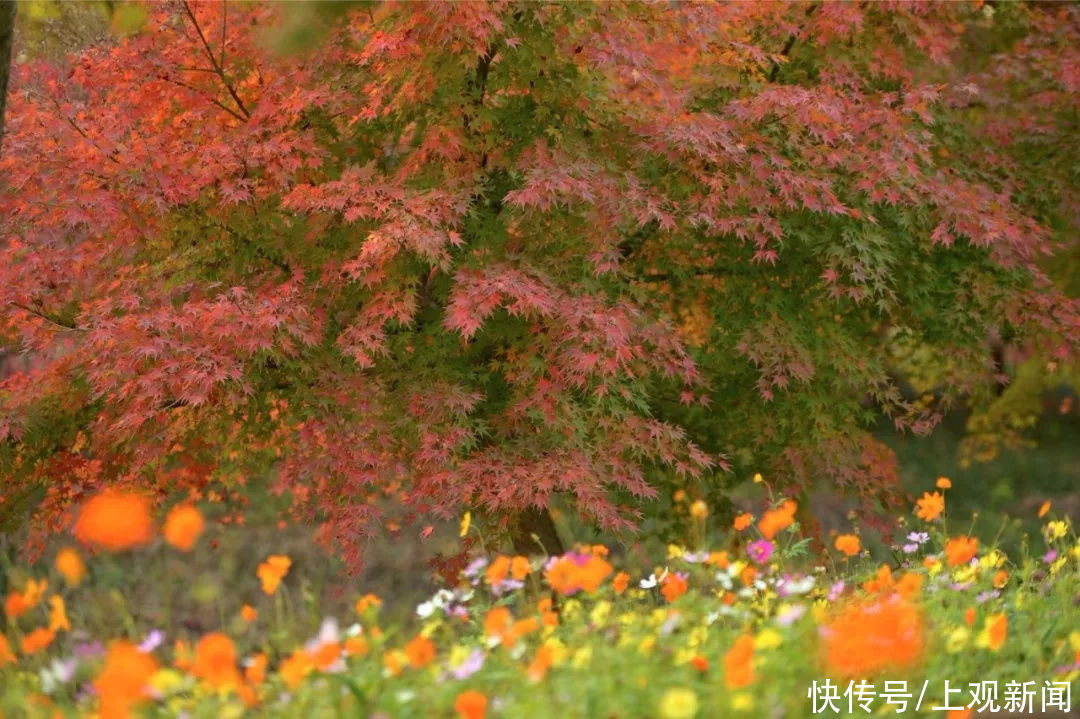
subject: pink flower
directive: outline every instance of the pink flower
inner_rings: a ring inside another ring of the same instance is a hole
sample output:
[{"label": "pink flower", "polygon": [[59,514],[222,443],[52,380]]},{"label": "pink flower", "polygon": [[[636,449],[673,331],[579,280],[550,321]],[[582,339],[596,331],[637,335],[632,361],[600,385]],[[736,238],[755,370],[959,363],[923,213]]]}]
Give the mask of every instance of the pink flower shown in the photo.
[{"label": "pink flower", "polygon": [[761,539],[753,542],[747,547],[747,554],[752,560],[758,564],[763,564],[767,562],[772,555],[774,548],[773,544],[769,540]]}]

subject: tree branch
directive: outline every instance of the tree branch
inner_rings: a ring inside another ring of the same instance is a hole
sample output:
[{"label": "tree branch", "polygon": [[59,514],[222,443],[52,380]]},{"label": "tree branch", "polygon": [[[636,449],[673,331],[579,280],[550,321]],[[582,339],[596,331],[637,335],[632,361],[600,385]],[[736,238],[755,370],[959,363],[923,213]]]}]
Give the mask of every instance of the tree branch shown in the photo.
[{"label": "tree branch", "polygon": [[239,96],[225,74],[223,66],[219,63],[202,30],[187,0],[182,0],[182,5],[193,25],[212,65],[216,73],[219,77],[230,95],[243,115],[245,119],[250,119],[250,114],[241,100]]},{"label": "tree branch", "polygon": [[8,301],[9,305],[38,317],[55,326],[57,331],[70,332],[85,332],[89,329],[77,325],[64,322],[54,316],[35,309],[21,303],[14,301]]}]

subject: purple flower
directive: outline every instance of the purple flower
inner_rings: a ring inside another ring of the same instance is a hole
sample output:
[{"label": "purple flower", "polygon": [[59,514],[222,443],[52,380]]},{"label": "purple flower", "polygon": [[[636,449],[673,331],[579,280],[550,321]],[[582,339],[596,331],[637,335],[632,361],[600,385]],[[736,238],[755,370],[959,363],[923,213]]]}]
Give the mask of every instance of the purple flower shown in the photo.
[{"label": "purple flower", "polygon": [[1058,556],[1058,552],[1054,549],[1050,549],[1042,558],[1045,563],[1049,564],[1056,560]]},{"label": "purple flower", "polygon": [[929,541],[929,537],[928,533],[924,532],[911,532],[907,537],[908,541],[919,545],[924,544]]},{"label": "purple flower", "polygon": [[902,548],[906,554],[910,554],[915,552],[919,550],[920,545],[916,543],[904,544]]},{"label": "purple flower", "polygon": [[154,628],[146,637],[138,647],[139,651],[143,653],[148,653],[152,652],[162,644],[164,640],[164,636],[162,632]]},{"label": "purple flower", "polygon": [[474,674],[480,670],[484,664],[485,656],[483,651],[479,649],[474,649],[462,663],[450,671],[456,680],[463,680]]},{"label": "purple flower", "polygon": [[470,562],[464,571],[464,577],[471,579],[478,577],[480,573],[488,564],[488,559],[485,557],[480,557]]},{"label": "purple flower", "polygon": [[845,583],[842,579],[831,585],[827,598],[828,601],[835,601],[843,592],[845,588]]},{"label": "purple flower", "polygon": [[787,607],[780,612],[776,618],[776,622],[782,626],[789,626],[800,618],[806,612],[806,607],[800,604]]},{"label": "purple flower", "polygon": [[747,555],[755,562],[760,565],[766,563],[772,555],[774,548],[773,544],[769,540],[763,539],[752,542],[747,549]]},{"label": "purple flower", "polygon": [[985,602],[990,599],[996,598],[1000,596],[1000,592],[996,590],[989,590],[981,593],[976,596],[976,602],[980,604]]}]

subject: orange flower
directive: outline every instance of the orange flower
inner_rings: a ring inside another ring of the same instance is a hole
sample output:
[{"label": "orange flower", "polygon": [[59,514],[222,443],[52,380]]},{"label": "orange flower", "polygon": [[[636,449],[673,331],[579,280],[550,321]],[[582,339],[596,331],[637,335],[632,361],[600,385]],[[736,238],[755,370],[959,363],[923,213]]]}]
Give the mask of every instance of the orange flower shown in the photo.
[{"label": "orange flower", "polygon": [[860,551],[861,545],[858,537],[851,534],[844,534],[836,537],[834,544],[835,548],[849,557],[856,555]]},{"label": "orange flower", "polygon": [[82,542],[99,546],[110,551],[121,551],[150,543],[154,534],[147,497],[129,492],[106,491],[90,499],[82,508],[74,527],[74,535]]},{"label": "orange flower", "polygon": [[526,557],[518,555],[520,556],[515,556],[511,562],[511,575],[514,580],[520,581],[525,579],[531,571],[529,561]]},{"label": "orange flower", "polygon": [[794,516],[797,509],[796,501],[788,499],[783,502],[778,508],[769,510],[764,514],[758,524],[759,530],[764,537],[771,540],[777,533],[790,526],[794,521]]},{"label": "orange flower", "polygon": [[1050,510],[1051,506],[1051,502],[1048,500],[1043,502],[1038,511],[1038,518],[1043,518]]},{"label": "orange flower", "polygon": [[554,660],[553,649],[548,645],[544,644],[538,650],[533,660],[527,668],[527,674],[531,681],[537,682],[543,679]]},{"label": "orange flower", "polygon": [[60,550],[55,557],[54,565],[57,570],[64,578],[68,585],[73,586],[77,586],[82,580],[86,572],[86,567],[78,552],[70,547],[67,547]]},{"label": "orange flower", "polygon": [[884,564],[878,570],[873,578],[864,582],[862,586],[865,592],[870,594],[879,593],[885,593],[893,589],[894,583],[891,570],[888,565]]},{"label": "orange flower", "polygon": [[313,665],[320,670],[326,670],[336,663],[341,657],[342,649],[340,642],[330,641],[321,644],[309,653]]},{"label": "orange flower", "polygon": [[307,652],[301,649],[297,649],[292,652],[289,657],[282,661],[279,667],[279,673],[287,687],[291,689],[295,689],[303,679],[313,668],[310,658]]},{"label": "orange flower", "polygon": [[591,592],[595,591],[612,572],[613,568],[606,560],[596,555],[585,557],[581,555],[565,555],[555,559],[550,563],[545,571],[545,579],[551,588],[562,594],[572,594],[580,590]]},{"label": "orange flower", "polygon": [[476,690],[466,690],[458,695],[454,704],[454,708],[461,719],[484,719],[486,713],[487,703],[487,699],[484,694]]},{"label": "orange flower", "polygon": [[965,610],[964,616],[964,620],[966,624],[970,627],[974,625],[976,613],[975,609],[972,607]]},{"label": "orange flower", "polygon": [[16,661],[16,658],[6,637],[2,634],[0,634],[0,667]]},{"label": "orange flower", "polygon": [[912,572],[907,572],[902,575],[900,579],[896,584],[897,593],[903,598],[909,600],[913,599],[921,590],[923,582],[923,575]]},{"label": "orange flower", "polygon": [[977,538],[970,538],[966,536],[961,536],[949,540],[946,544],[945,551],[948,566],[956,566],[964,564],[970,561],[975,555],[977,550],[978,542]]},{"label": "orange flower", "polygon": [[740,579],[744,586],[750,586],[757,577],[758,575],[758,571],[755,567],[748,565],[740,572]]},{"label": "orange flower", "polygon": [[245,603],[242,607],[240,614],[244,621],[250,623],[255,621],[258,615],[257,609]]},{"label": "orange flower", "polygon": [[421,635],[418,635],[405,645],[404,650],[410,664],[415,668],[421,668],[432,662],[436,655],[435,645],[427,638]]},{"label": "orange flower", "polygon": [[510,571],[511,566],[511,562],[510,558],[500,554],[487,568],[485,575],[485,580],[488,585],[498,585],[506,579]]},{"label": "orange flower", "polygon": [[100,698],[100,719],[128,719],[137,705],[149,696],[147,683],[157,669],[157,664],[153,657],[138,650],[136,646],[126,641],[117,641],[110,644],[102,669],[94,683],[94,687]]},{"label": "orange flower", "polygon": [[917,502],[917,508],[916,515],[920,518],[926,521],[933,521],[944,511],[945,505],[943,495],[939,492],[930,493],[925,491],[923,495]]},{"label": "orange flower", "polygon": [[280,583],[291,567],[291,560],[288,556],[282,555],[271,555],[265,561],[258,565],[256,573],[261,582],[263,591],[270,596],[275,593]]},{"label": "orange flower", "polygon": [[1001,589],[1004,588],[1008,581],[1008,573],[1004,570],[998,570],[994,575],[992,581],[993,586],[997,589]]},{"label": "orange flower", "polygon": [[234,644],[230,638],[219,632],[213,632],[202,637],[197,644],[195,650],[195,658],[191,673],[195,676],[218,688],[227,687],[234,687],[239,684],[239,675],[236,665],[236,653]]},{"label": "orange flower", "polygon": [[66,609],[64,601],[62,597],[58,595],[53,595],[50,599],[50,617],[49,630],[54,632],[59,630],[70,631],[71,627],[69,620],[66,614]]},{"label": "orange flower", "polygon": [[501,638],[505,632],[509,625],[512,617],[509,609],[502,606],[498,606],[491,609],[487,614],[484,621],[484,632],[487,637]]},{"label": "orange flower", "polygon": [[380,598],[373,594],[369,593],[357,600],[355,607],[357,614],[364,614],[369,608],[381,606],[382,602]]},{"label": "orange flower", "polygon": [[687,579],[675,573],[668,573],[662,584],[661,591],[665,598],[669,602],[673,602],[687,592],[688,586]]},{"label": "orange flower", "polygon": [[265,653],[259,652],[251,657],[248,661],[244,673],[245,679],[252,684],[261,684],[265,679],[265,672],[268,662],[268,658]]},{"label": "orange flower", "polygon": [[728,688],[738,688],[746,686],[753,682],[754,676],[752,664],[754,648],[754,638],[747,633],[737,638],[733,646],[724,656],[725,676],[725,683]]},{"label": "orange flower", "polygon": [[707,671],[709,667],[709,663],[707,659],[700,655],[696,655],[690,659],[690,663],[694,668],[703,673]]},{"label": "orange flower", "polygon": [[620,572],[612,579],[612,586],[616,595],[620,595],[624,592],[628,585],[630,576],[625,572]]},{"label": "orange flower", "polygon": [[54,631],[43,627],[39,627],[21,638],[20,643],[21,649],[24,654],[33,654],[43,650],[49,646],[55,637]]},{"label": "orange flower", "polygon": [[751,525],[754,519],[753,515],[749,513],[742,513],[736,517],[733,524],[733,528],[737,531],[742,531]]},{"label": "orange flower", "polygon": [[948,478],[943,476],[936,479],[936,487],[939,489],[946,490],[951,488],[952,486],[951,480]]},{"label": "orange flower", "polygon": [[724,551],[712,551],[704,562],[708,565],[717,567],[720,569],[727,569],[730,564],[728,552]]},{"label": "orange flower", "polygon": [[190,551],[204,528],[204,520],[200,511],[192,505],[180,505],[172,507],[166,518],[163,532],[165,540],[174,547],[182,551]]},{"label": "orange flower", "polygon": [[924,645],[923,617],[915,606],[898,596],[894,595],[886,599],[875,599],[853,603],[837,613],[822,629],[824,661],[828,674],[848,678],[866,678],[887,669],[899,671],[915,665],[921,658]]},{"label": "orange flower", "polygon": [[987,618],[988,645],[991,650],[996,652],[1000,650],[1004,644],[1007,636],[1007,617],[1004,613]]},{"label": "orange flower", "polygon": [[5,614],[9,619],[13,619],[23,614],[31,608],[26,602],[22,593],[18,592],[10,592],[6,598],[4,606]]},{"label": "orange flower", "polygon": [[690,510],[690,514],[694,519],[703,520],[708,516],[708,505],[704,501],[699,499],[692,503]]},{"label": "orange flower", "polygon": [[344,648],[346,655],[350,656],[366,656],[369,650],[369,645],[367,640],[361,636],[356,636],[345,639]]}]

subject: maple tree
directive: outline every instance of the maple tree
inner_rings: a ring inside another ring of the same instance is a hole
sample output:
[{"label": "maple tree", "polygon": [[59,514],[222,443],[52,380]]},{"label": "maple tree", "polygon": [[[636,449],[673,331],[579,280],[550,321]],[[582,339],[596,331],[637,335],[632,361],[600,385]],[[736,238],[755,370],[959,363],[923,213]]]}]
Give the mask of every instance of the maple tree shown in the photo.
[{"label": "maple tree", "polygon": [[[34,360],[0,384],[0,458],[9,506],[33,498],[35,537],[66,522],[70,506],[98,486],[135,484],[157,493],[228,499],[242,508],[248,482],[266,482],[354,565],[377,528],[425,515],[447,518],[473,506],[504,523],[564,496],[585,518],[610,531],[634,528],[649,497],[687,482],[721,494],[733,476],[759,469],[790,493],[823,481],[848,489],[870,514],[897,499],[895,460],[867,429],[883,413],[901,429],[927,433],[956,402],[991,398],[1003,375],[986,348],[996,334],[1025,357],[1071,363],[1078,332],[1077,304],[1046,275],[1066,204],[1034,201],[1033,173],[1005,159],[1005,133],[1054,133],[1060,118],[1076,111],[1076,7],[1007,8],[1004,22],[978,3],[813,3],[642,4],[388,3],[338,9],[305,53],[275,53],[267,34],[289,28],[286,6],[183,2],[147,5],[142,29],[57,59],[35,59],[15,66],[2,160],[4,232],[0,261],[1,330]],[[1016,118],[993,100],[1016,90],[1019,71],[997,66],[996,84],[961,60],[987,22],[1011,63],[1036,66],[1054,108]],[[932,391],[912,399],[900,389],[897,374],[933,374]]]}]

